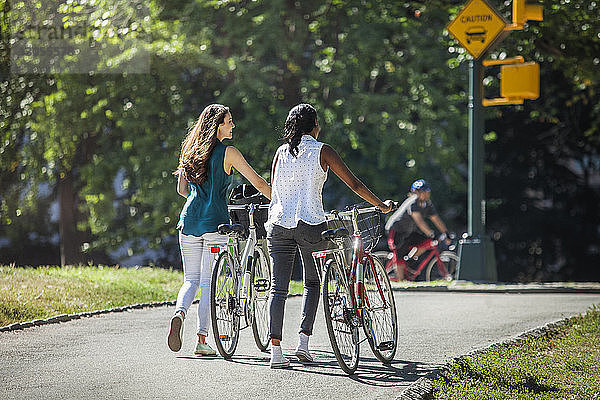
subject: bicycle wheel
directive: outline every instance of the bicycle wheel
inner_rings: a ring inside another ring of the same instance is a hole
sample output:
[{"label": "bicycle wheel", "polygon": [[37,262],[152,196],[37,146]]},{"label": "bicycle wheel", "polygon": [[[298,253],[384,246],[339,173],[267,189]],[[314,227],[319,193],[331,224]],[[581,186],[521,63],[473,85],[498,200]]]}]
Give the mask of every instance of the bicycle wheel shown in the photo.
[{"label": "bicycle wheel", "polygon": [[254,254],[254,260],[251,273],[252,309],[253,314],[252,323],[252,330],[257,347],[262,351],[266,351],[269,343],[269,320],[268,299],[271,282],[270,265],[262,249],[257,247]]},{"label": "bicycle wheel", "polygon": [[393,253],[385,251],[378,251],[371,253],[371,255],[378,258],[379,260],[383,260],[387,274],[392,278],[398,278],[396,275],[396,266],[393,262]]},{"label": "bicycle wheel", "polygon": [[342,370],[348,374],[353,374],[357,369],[359,357],[359,333],[357,320],[352,303],[352,297],[353,293],[351,289],[347,284],[345,278],[345,272],[334,260],[329,260],[326,267],[326,271],[323,283],[323,303],[328,334],[334,354]]},{"label": "bicycle wheel", "polygon": [[220,254],[215,265],[212,276],[211,285],[211,310],[212,328],[215,341],[219,353],[226,359],[231,358],[237,346],[239,335],[239,331],[240,317],[238,311],[238,306],[239,302],[237,298],[238,278],[235,272],[234,261],[231,255],[226,251]]},{"label": "bicycle wheel", "polygon": [[457,255],[453,252],[449,251],[442,251],[439,256],[443,263],[448,273],[445,277],[443,273],[440,269],[437,257],[434,257],[429,263],[427,267],[425,275],[426,281],[446,280],[449,281],[456,279],[457,268],[459,259]]},{"label": "bicycle wheel", "polygon": [[364,308],[363,313],[363,327],[370,346],[375,356],[383,363],[389,363],[394,357],[397,347],[397,317],[394,298],[389,279],[386,273],[385,267],[377,257],[372,257],[373,265],[368,257],[365,257],[363,267],[364,299],[363,304]]}]

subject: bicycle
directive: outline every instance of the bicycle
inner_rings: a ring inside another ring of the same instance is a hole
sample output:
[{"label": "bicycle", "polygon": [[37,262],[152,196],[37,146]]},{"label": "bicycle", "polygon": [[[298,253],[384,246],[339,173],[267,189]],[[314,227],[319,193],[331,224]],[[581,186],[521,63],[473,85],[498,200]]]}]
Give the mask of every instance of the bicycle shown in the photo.
[{"label": "bicycle", "polygon": [[[268,205],[249,204],[245,205],[228,205],[229,211],[248,212],[248,227],[241,224],[223,224],[218,227],[218,232],[229,236],[228,243],[222,252],[220,247],[211,248],[212,252],[219,252],[212,275],[211,288],[211,314],[213,334],[218,351],[226,359],[231,358],[237,347],[240,330],[251,326],[256,345],[262,351],[266,351],[269,342],[268,317],[268,295],[271,284],[271,271],[269,259],[265,254],[264,246],[265,242],[264,238],[257,238],[257,229],[255,223],[255,211],[261,209],[268,209]],[[245,239],[245,246],[240,254],[241,243]],[[240,319],[245,325],[241,326]]]},{"label": "bicycle", "polygon": [[[336,359],[342,370],[348,374],[353,374],[358,368],[360,343],[366,339],[360,340],[359,328],[362,326],[366,338],[375,356],[383,363],[389,363],[394,357],[397,347],[397,318],[394,299],[389,279],[381,261],[370,253],[381,235],[381,212],[375,207],[361,208],[363,204],[348,207],[348,211],[326,214],[329,229],[322,233],[322,237],[335,245],[333,249],[313,253],[323,284],[322,296],[328,334]],[[346,254],[351,249],[351,256]],[[347,262],[350,257],[351,263]]]},{"label": "bicycle", "polygon": [[[392,253],[382,252],[377,252],[376,255],[387,260],[385,268],[388,274],[395,274],[398,268],[403,268],[404,280],[415,281],[423,274],[424,281],[432,281],[443,280],[450,281],[458,278],[458,256],[454,251],[456,246],[454,233],[448,236],[452,242],[445,250],[443,245],[445,238],[440,238],[440,240],[430,239],[426,240],[418,245],[412,247],[408,254],[401,260],[391,237],[388,241]],[[420,251],[424,251],[416,268],[412,268],[408,266],[408,261],[415,260],[414,255]]]}]

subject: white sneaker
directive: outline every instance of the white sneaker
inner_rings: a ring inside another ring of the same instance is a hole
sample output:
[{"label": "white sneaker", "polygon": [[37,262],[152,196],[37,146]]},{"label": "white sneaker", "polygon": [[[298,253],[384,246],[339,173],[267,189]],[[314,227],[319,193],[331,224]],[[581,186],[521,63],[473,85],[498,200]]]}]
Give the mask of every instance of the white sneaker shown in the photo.
[{"label": "white sneaker", "polygon": [[281,347],[277,346],[272,346],[271,353],[271,355],[270,368],[275,369],[288,368],[290,365],[290,361],[283,355],[281,351]]},{"label": "white sneaker", "polygon": [[314,359],[313,358],[309,352],[309,350],[304,348],[298,347],[296,350],[295,354],[299,361],[305,363],[313,363]]},{"label": "white sneaker", "polygon": [[299,332],[299,343],[297,348],[295,354],[299,361],[305,363],[311,363],[314,361],[313,358],[309,352],[308,348],[308,344],[310,336],[309,336],[302,332]]},{"label": "white sneaker", "polygon": [[181,312],[177,312],[171,319],[170,324],[170,328],[168,336],[168,346],[172,351],[177,352],[181,349],[182,345],[183,320]]}]

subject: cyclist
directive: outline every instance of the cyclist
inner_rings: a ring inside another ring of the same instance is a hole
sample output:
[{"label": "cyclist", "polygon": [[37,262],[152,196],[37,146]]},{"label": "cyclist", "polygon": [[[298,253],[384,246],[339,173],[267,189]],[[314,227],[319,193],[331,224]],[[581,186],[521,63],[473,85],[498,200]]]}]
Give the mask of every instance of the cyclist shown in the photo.
[{"label": "cyclist", "polygon": [[315,108],[308,104],[300,104],[291,109],[284,124],[285,143],[276,151],[272,166],[272,200],[270,204],[268,221],[265,225],[267,232],[267,241],[273,269],[269,308],[270,312],[270,336],[272,346],[270,368],[285,368],[290,366],[289,360],[282,354],[281,345],[285,303],[297,249],[299,249],[304,271],[304,293],[302,318],[299,335],[299,344],[294,355],[302,362],[313,362],[308,349],[308,341],[311,334],[319,301],[320,281],[316,265],[312,256],[312,252],[324,249],[328,244],[321,239],[321,232],[326,230],[326,221],[322,201],[322,190],[329,168],[358,195],[384,212],[392,211],[391,200],[383,202],[375,195],[351,172],[335,150],[327,144],[317,141],[320,129]]},{"label": "cyclist", "polygon": [[[435,231],[427,224],[426,219],[429,218],[441,233],[440,239],[450,245],[450,241],[447,237],[447,230],[446,226],[438,214],[433,204],[430,199],[431,191],[430,185],[423,179],[418,179],[412,183],[408,198],[404,201],[400,207],[390,218],[386,225],[389,230],[388,239],[388,244],[391,250],[396,252],[396,257],[399,262],[395,264],[396,272],[396,276],[394,280],[404,280],[404,257],[412,249],[435,237]],[[426,249],[418,249],[416,253],[412,256],[417,257],[423,253]]]},{"label": "cyclist", "polygon": [[236,169],[267,197],[271,197],[271,189],[267,182],[249,165],[239,150],[232,146],[226,146],[221,142],[225,139],[231,139],[234,125],[229,108],[219,104],[211,104],[204,109],[193,128],[189,132],[182,144],[178,168],[174,174],[178,175],[177,192],[187,200],[181,212],[178,225],[180,248],[183,262],[184,282],[178,294],[175,313],[171,319],[167,342],[170,349],[175,352],[181,349],[182,343],[183,321],[196,294],[200,288],[197,329],[198,342],[194,351],[196,355],[211,356],[217,354],[206,342],[210,315],[209,306],[212,260],[210,250],[212,246],[226,244],[227,237],[217,232],[218,225],[229,222],[226,193],[231,178],[232,168]]}]

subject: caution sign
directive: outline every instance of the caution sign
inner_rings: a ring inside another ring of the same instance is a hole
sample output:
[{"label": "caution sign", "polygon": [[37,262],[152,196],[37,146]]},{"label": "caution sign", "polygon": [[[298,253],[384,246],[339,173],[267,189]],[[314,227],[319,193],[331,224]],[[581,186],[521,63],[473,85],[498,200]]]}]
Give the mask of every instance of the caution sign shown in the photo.
[{"label": "caution sign", "polygon": [[507,23],[505,19],[497,13],[495,9],[484,0],[470,0],[455,18],[446,28],[474,58],[478,59],[490,46],[503,31]]}]

